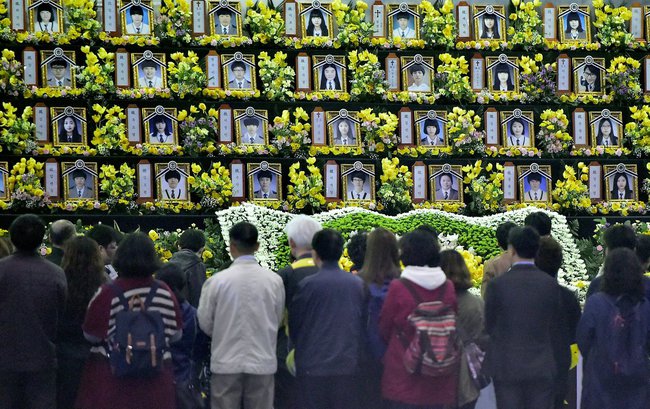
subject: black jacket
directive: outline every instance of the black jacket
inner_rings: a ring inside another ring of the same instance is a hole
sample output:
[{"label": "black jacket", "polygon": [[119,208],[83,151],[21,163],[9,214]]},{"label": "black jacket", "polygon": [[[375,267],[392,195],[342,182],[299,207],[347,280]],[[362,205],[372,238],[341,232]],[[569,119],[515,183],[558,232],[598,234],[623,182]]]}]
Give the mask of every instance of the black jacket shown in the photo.
[{"label": "black jacket", "polygon": [[203,283],[206,281],[206,268],[200,257],[194,252],[188,249],[182,249],[172,255],[170,262],[178,263],[181,267],[185,276],[187,283],[187,285],[182,293],[185,298],[193,307],[198,308],[199,300],[201,293]]}]

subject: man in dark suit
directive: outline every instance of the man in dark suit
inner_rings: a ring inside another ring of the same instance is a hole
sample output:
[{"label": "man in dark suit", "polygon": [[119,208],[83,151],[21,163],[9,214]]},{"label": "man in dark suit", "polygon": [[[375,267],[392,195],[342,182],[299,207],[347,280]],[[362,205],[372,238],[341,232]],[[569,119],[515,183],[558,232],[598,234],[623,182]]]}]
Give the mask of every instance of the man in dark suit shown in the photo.
[{"label": "man in dark suit", "polygon": [[459,192],[452,187],[453,183],[453,176],[449,173],[442,173],[439,177],[439,185],[437,190],[436,188],[436,200],[459,200]]},{"label": "man in dark suit", "polygon": [[369,200],[371,199],[369,194],[364,186],[368,175],[361,171],[354,171],[350,176],[350,180],[352,188],[348,191],[348,200]]},{"label": "man in dark suit", "polygon": [[250,80],[246,78],[247,67],[245,63],[241,61],[236,61],[231,64],[231,68],[234,78],[230,79],[228,85],[228,89],[252,89],[252,84]]},{"label": "man in dark suit", "polygon": [[236,25],[232,24],[232,15],[231,11],[227,8],[221,8],[216,11],[216,13],[218,20],[215,25],[216,34],[224,36],[237,36],[238,34]]},{"label": "man in dark suit", "polygon": [[167,188],[164,188],[163,200],[187,200],[187,196],[184,187],[184,185],[180,184],[182,177],[180,173],[176,170],[170,170],[165,173],[164,178],[167,183]]},{"label": "man in dark suit", "polygon": [[498,409],[551,409],[554,400],[555,380],[558,371],[554,356],[553,340],[554,327],[562,318],[560,288],[557,282],[534,265],[534,259],[538,251],[540,236],[533,227],[515,227],[509,233],[508,250],[512,255],[513,263],[510,270],[490,282],[487,287],[485,303],[485,319],[486,331],[490,337],[486,366],[494,381]]},{"label": "man in dark suit", "polygon": [[260,188],[254,192],[254,198],[259,199],[277,199],[277,191],[273,190],[272,185],[272,172],[268,170],[259,170],[256,174]]},{"label": "man in dark suit", "polygon": [[65,59],[61,58],[55,58],[50,62],[49,67],[48,73],[47,82],[48,87],[71,87],[72,85],[71,77],[69,72],[67,72],[68,68],[68,63]]},{"label": "man in dark suit", "polygon": [[87,172],[82,169],[76,169],[72,172],[71,176],[75,184],[69,188],[68,197],[76,199],[90,199],[94,197],[94,195],[91,187],[88,186],[86,182],[88,177]]}]

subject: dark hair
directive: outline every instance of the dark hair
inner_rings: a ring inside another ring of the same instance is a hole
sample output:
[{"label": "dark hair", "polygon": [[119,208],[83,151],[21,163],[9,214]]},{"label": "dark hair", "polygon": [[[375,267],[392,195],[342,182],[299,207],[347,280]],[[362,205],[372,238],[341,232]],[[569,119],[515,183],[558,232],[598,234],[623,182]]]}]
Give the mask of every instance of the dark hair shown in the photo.
[{"label": "dark hair", "polygon": [[142,277],[148,277],[158,270],[161,263],[153,242],[147,235],[141,232],[126,234],[116,252],[113,265],[121,278]]},{"label": "dark hair", "polygon": [[508,244],[512,246],[519,257],[526,259],[534,259],[538,251],[540,236],[535,228],[528,226],[520,227],[518,226],[511,229],[508,236]]},{"label": "dark hair", "polygon": [[73,179],[80,178],[88,179],[87,178],[87,172],[82,169],[75,169],[71,174]]},{"label": "dark hair", "polygon": [[535,263],[538,268],[553,277],[557,277],[557,273],[561,267],[563,260],[563,251],[561,245],[554,239],[550,237],[541,237],[539,243],[539,248],[535,259]]},{"label": "dark hair", "polygon": [[449,177],[450,180],[453,184],[454,179],[451,173],[446,172],[442,172],[438,178],[438,180],[441,184],[442,180],[442,178],[445,176]]},{"label": "dark hair", "polygon": [[622,172],[616,172],[613,178],[614,186],[612,186],[612,191],[618,191],[618,188],[617,183],[619,178],[623,177],[626,183],[625,188],[626,191],[631,190],[629,186],[627,175],[626,173]]},{"label": "dark hair", "polygon": [[348,119],[342,118],[336,124],[336,132],[339,138],[343,137],[342,136],[341,134],[340,127],[339,129],[340,124],[345,123],[348,125],[349,132],[348,136],[351,137],[353,132],[352,131],[353,127],[351,123]]},{"label": "dark hair", "polygon": [[437,242],[438,240],[438,232],[435,228],[430,225],[426,224],[423,224],[415,228],[414,231],[423,232],[430,234]]},{"label": "dark hair", "polygon": [[636,232],[630,225],[624,224],[615,224],[606,229],[603,235],[604,244],[608,252],[617,248],[627,248],[633,250],[636,248]]},{"label": "dark hair", "polygon": [[17,217],[10,225],[9,230],[11,241],[17,250],[24,251],[35,251],[42,243],[46,229],[45,224],[41,218],[33,214],[25,214]]},{"label": "dark hair", "polygon": [[71,222],[65,219],[61,219],[54,222],[49,226],[49,236],[50,240],[53,245],[61,246],[76,234],[75,225]]},{"label": "dark hair", "polygon": [[164,123],[166,126],[167,124],[167,119],[165,115],[156,115],[151,121],[154,125],[160,123]]},{"label": "dark hair", "polygon": [[[586,64],[583,70],[583,75],[587,76],[585,73],[588,69],[590,73],[595,75],[596,78],[594,82],[594,91],[600,91],[601,84],[600,83],[600,79],[601,71],[595,65],[591,64]],[[585,86],[587,85],[586,78],[581,79],[581,85]],[[599,125],[598,135],[600,135],[600,123]],[[614,132],[614,128],[612,126],[612,136]],[[602,122],[603,120],[599,121]]]},{"label": "dark hair", "polygon": [[500,38],[498,23],[499,19],[497,19],[496,15],[491,13],[485,13],[483,16],[481,36],[481,38],[489,38],[487,34],[488,30],[486,26],[485,21],[486,19],[490,19],[494,21],[494,25],[492,29],[493,33],[493,38]]},{"label": "dark hair", "polygon": [[412,74],[416,72],[422,72],[424,75],[425,71],[424,66],[421,64],[416,64],[418,63],[411,65],[408,69],[409,73]]},{"label": "dark hair", "polygon": [[395,235],[387,229],[379,227],[370,232],[368,235],[365,258],[364,257],[363,268],[360,273],[363,279],[368,283],[382,284],[388,279],[397,278],[400,274],[399,252]]},{"label": "dark hair", "polygon": [[243,123],[245,127],[252,125],[260,127],[259,126],[259,122],[256,118],[252,117],[247,117],[243,119]]},{"label": "dark hair", "polygon": [[361,270],[365,264],[366,256],[368,233],[364,231],[351,236],[347,244],[347,250],[348,256],[353,263],[355,268],[358,270]]},{"label": "dark hair", "polygon": [[109,245],[113,242],[118,243],[121,239],[121,235],[113,228],[107,225],[103,224],[98,224],[88,231],[85,236],[93,240],[99,245],[103,247],[107,247]]},{"label": "dark hair", "polygon": [[439,135],[438,134],[440,131],[440,126],[437,120],[433,119],[426,119],[424,123],[424,128],[423,126],[424,133],[428,135],[426,129],[429,127],[435,127],[436,129],[435,135]]},{"label": "dark hair", "polygon": [[322,23],[320,27],[323,36],[328,36],[329,34],[328,29],[324,15],[320,9],[313,8],[310,12],[308,19],[308,22],[306,30],[306,36],[313,36],[314,26],[312,22],[312,18],[317,17],[321,18]]},{"label": "dark hair", "polygon": [[526,180],[530,183],[530,181],[537,181],[541,182],[542,180],[542,176],[540,173],[536,172],[531,172],[526,176]]},{"label": "dark hair", "polygon": [[149,67],[156,68],[156,69],[158,68],[158,64],[155,61],[151,60],[144,60],[144,61],[140,63],[140,65],[143,69]]},{"label": "dark hair", "polygon": [[496,235],[497,241],[499,245],[503,250],[507,250],[508,246],[508,239],[509,233],[511,229],[517,226],[515,223],[509,221],[501,224],[497,227],[496,231]]},{"label": "dark hair", "polygon": [[326,89],[327,85],[327,79],[325,76],[325,69],[328,68],[334,68],[335,72],[335,76],[333,80],[335,87],[335,89],[339,89],[341,88],[341,84],[338,73],[337,67],[335,64],[331,63],[327,63],[322,65],[322,73],[321,77],[320,86],[321,90],[322,90]]},{"label": "dark hair", "polygon": [[230,68],[234,73],[235,68],[239,67],[246,71],[246,64],[242,61],[234,61],[234,62],[230,64]]},{"label": "dark hair", "polygon": [[522,131],[522,135],[524,135],[526,128],[525,121],[519,118],[514,118],[509,121],[508,127],[511,135],[515,135],[514,134],[512,127],[515,122],[516,122],[522,125],[523,129]]},{"label": "dark hair", "polygon": [[54,9],[50,4],[43,2],[42,2],[37,6],[36,13],[36,18],[38,22],[42,22],[40,14],[40,12],[45,11],[49,11],[52,17],[54,17]]},{"label": "dark hair", "polygon": [[79,318],[83,317],[89,302],[97,290],[106,279],[103,260],[98,244],[91,238],[84,236],[76,236],[67,242],[61,265],[66,275],[68,287],[68,297],[66,303],[66,309],[73,316]]},{"label": "dark hair", "polygon": [[143,9],[141,6],[137,5],[132,5],[129,9],[129,15],[131,16],[135,14],[138,15],[143,16],[144,14]]},{"label": "dark hair", "polygon": [[362,180],[365,183],[367,179],[367,175],[364,172],[360,171],[355,171],[350,174],[350,180],[355,179],[353,178],[358,178]]},{"label": "dark hair", "polygon": [[583,32],[585,30],[582,26],[582,22],[580,18],[580,14],[575,11],[571,11],[567,14],[566,19],[566,24],[567,24],[565,32],[567,33],[571,32],[571,28],[569,22],[573,20],[577,20],[579,24],[577,29],[575,29],[579,32]]},{"label": "dark hair", "polygon": [[500,87],[500,82],[498,76],[499,73],[508,73],[507,86],[507,90],[514,90],[514,84],[512,76],[513,76],[510,67],[507,63],[498,63],[494,69],[494,73],[493,84],[495,90],[498,90]]},{"label": "dark hair", "polygon": [[602,132],[602,127],[605,122],[609,122],[611,131],[610,138],[612,138],[616,137],[614,130],[614,127],[610,118],[602,118],[599,122],[597,136],[597,138],[601,138],[603,137]]},{"label": "dark hair", "polygon": [[183,270],[180,264],[175,262],[169,262],[162,265],[156,273],[156,278],[168,285],[180,303],[181,303],[186,299],[182,294],[183,289],[187,286],[187,282],[183,273]]},{"label": "dark hair", "polygon": [[417,229],[405,235],[399,240],[400,256],[402,263],[406,266],[421,266],[438,267],[440,259],[440,247],[438,242],[431,233],[421,229]]},{"label": "dark hair", "polygon": [[272,174],[272,172],[268,170],[259,170],[255,175],[258,180],[258,181],[262,178],[267,178],[272,180],[273,179]]},{"label": "dark hair", "polygon": [[633,251],[627,248],[618,248],[608,252],[604,265],[604,271],[603,280],[601,286],[601,291],[613,296],[628,295],[640,299],[644,298],[643,275],[641,264]]},{"label": "dark hair", "polygon": [[637,236],[636,247],[635,252],[639,260],[642,265],[646,264],[650,259],[650,236],[646,234],[640,234]]},{"label": "dark hair", "polygon": [[456,291],[461,291],[469,289],[473,286],[471,275],[464,258],[458,251],[451,249],[445,250],[440,253],[440,266],[449,280],[454,284]]},{"label": "dark hair", "polygon": [[312,247],[320,259],[325,262],[338,262],[340,259],[343,252],[344,240],[340,232],[332,229],[323,229],[315,234],[312,241]]},{"label": "dark hair", "polygon": [[552,226],[552,221],[550,217],[545,213],[540,211],[531,213],[525,218],[524,223],[525,226],[530,226],[536,229],[540,236],[547,236],[551,234]]},{"label": "dark hair", "polygon": [[205,246],[206,241],[205,236],[203,231],[198,229],[191,228],[186,230],[180,235],[178,243],[179,247],[183,249],[188,249],[194,252],[198,251]]},{"label": "dark hair", "polygon": [[258,241],[258,229],[251,223],[242,221],[237,223],[230,228],[229,233],[230,242],[240,251],[246,253],[250,253],[254,251]]},{"label": "dark hair", "polygon": [[180,181],[181,179],[181,173],[176,170],[169,170],[164,174],[164,178],[167,183],[170,179],[174,178]]},{"label": "dark hair", "polygon": [[410,20],[410,13],[409,13],[405,11],[401,11],[397,13],[395,17],[397,19],[395,20],[404,19]]},{"label": "dark hair", "polygon": [[60,122],[62,126],[59,127],[59,137],[62,138],[66,136],[67,136],[67,131],[66,131],[64,126],[62,125],[64,124],[66,119],[71,118],[74,124],[73,134],[72,132],[73,137],[81,137],[81,135],[77,127],[77,121],[75,117],[71,115],[66,115],[59,120],[62,122]]},{"label": "dark hair", "polygon": [[222,8],[217,9],[216,13],[218,17],[219,16],[224,15],[228,15],[232,17],[232,13],[231,12],[228,8],[224,7],[220,7]]},{"label": "dark hair", "polygon": [[63,58],[54,58],[49,64],[51,68],[58,67],[62,67],[67,68],[68,66],[68,62]]}]

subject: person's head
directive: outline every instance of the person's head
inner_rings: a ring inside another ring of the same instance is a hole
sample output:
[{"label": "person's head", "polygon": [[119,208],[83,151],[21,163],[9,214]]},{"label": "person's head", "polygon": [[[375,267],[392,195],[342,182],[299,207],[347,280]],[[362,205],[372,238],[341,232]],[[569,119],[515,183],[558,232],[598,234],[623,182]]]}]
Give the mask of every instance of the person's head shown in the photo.
[{"label": "person's head", "polygon": [[541,270],[553,277],[557,277],[558,272],[561,267],[563,260],[563,253],[561,245],[554,239],[550,237],[541,237],[539,243],[539,248],[536,256],[535,257],[535,265]]},{"label": "person's head", "polygon": [[324,229],[317,232],[312,239],[312,256],[317,265],[320,266],[325,263],[338,263],[343,252],[344,242],[343,236],[338,231],[331,229]]},{"label": "person's head", "polygon": [[338,81],[338,77],[337,68],[335,64],[331,63],[326,63],[325,65],[324,63],[322,70],[325,81]]},{"label": "person's head", "polygon": [[155,275],[157,279],[167,284],[179,302],[181,303],[186,299],[183,295],[183,291],[187,284],[187,283],[181,264],[174,262],[169,262],[162,265]]},{"label": "person's head", "polygon": [[221,8],[217,10],[217,14],[220,26],[224,27],[228,27],[231,25],[232,15],[230,11],[226,8]]},{"label": "person's head", "polygon": [[259,120],[253,117],[247,117],[243,119],[243,123],[249,135],[257,135],[257,133],[259,126]]},{"label": "person's head", "polygon": [[158,66],[156,62],[151,60],[146,60],[141,63],[141,66],[146,79],[149,80],[153,79],[155,77]]},{"label": "person's head", "polygon": [[242,81],[245,79],[246,69],[246,64],[242,61],[236,61],[231,64],[231,69],[234,75],[236,81]]},{"label": "person's head", "polygon": [[77,189],[84,189],[86,186],[87,173],[85,170],[81,169],[75,169],[72,173],[71,175],[74,181],[76,190]]},{"label": "person's head", "polygon": [[155,128],[155,132],[158,134],[166,134],[168,133],[167,128],[167,120],[165,116],[163,115],[156,115],[153,120],[153,121]]},{"label": "person's head", "polygon": [[524,121],[518,118],[513,118],[509,123],[509,127],[510,133],[512,136],[517,137],[523,136],[525,128],[525,126]]},{"label": "person's head", "polygon": [[233,259],[243,255],[252,255],[259,249],[258,236],[258,229],[251,223],[242,221],[233,225],[229,231],[229,237],[230,243],[229,248]]},{"label": "person's head", "polygon": [[181,179],[181,175],[179,171],[175,170],[168,170],[164,175],[164,177],[170,189],[176,189]]},{"label": "person's head", "polygon": [[643,298],[644,294],[643,281],[643,272],[641,264],[633,251],[627,248],[618,248],[608,252],[605,258],[603,280],[601,286],[601,291],[612,296],[616,296],[627,295],[636,298]]},{"label": "person's head", "polygon": [[367,239],[368,235],[366,231],[360,232],[351,236],[347,244],[347,250],[348,256],[353,263],[355,269],[360,270],[364,266],[364,262],[366,258]]},{"label": "person's head", "polygon": [[121,235],[113,228],[104,224],[99,224],[90,229],[85,236],[95,241],[98,245],[103,258],[104,264],[111,264],[114,260],[118,248],[118,244],[121,240]]},{"label": "person's head", "polygon": [[315,9],[312,9],[309,15],[309,25],[310,25],[315,28],[316,27],[321,27],[323,24],[324,17],[322,11],[319,9],[313,8]]},{"label": "person's head", "polygon": [[408,27],[410,19],[410,14],[407,12],[400,12],[396,14],[396,18],[400,30],[406,30]]},{"label": "person's head", "polygon": [[60,134],[60,135],[64,136],[73,135],[78,135],[76,119],[72,116],[65,116],[62,120],[62,128]]},{"label": "person's head", "polygon": [[201,252],[205,246],[206,241],[204,232],[199,229],[191,228],[184,231],[180,236],[178,242],[178,247],[181,249],[186,249],[191,251],[197,253]]},{"label": "person's head", "polygon": [[540,173],[536,172],[530,172],[526,177],[526,179],[531,189],[536,191],[540,189],[542,180],[542,176]]},{"label": "person's head", "polygon": [[598,132],[597,137],[602,138],[607,138],[612,136],[613,134],[613,126],[612,122],[609,118],[605,118],[600,120],[598,127]]},{"label": "person's head", "polygon": [[81,315],[85,312],[87,305],[91,298],[99,287],[105,281],[104,266],[99,247],[95,241],[85,236],[76,236],[69,240],[66,245],[66,249],[61,262],[61,266],[65,273],[67,279],[68,289],[68,301],[67,299],[68,312],[76,313]]},{"label": "person's head", "polygon": [[647,271],[650,266],[650,236],[646,234],[641,234],[637,236],[636,248],[635,252],[643,268],[643,272]]},{"label": "person's head", "polygon": [[487,13],[486,12],[483,16],[483,21],[482,30],[483,34],[490,32],[494,33],[493,37],[498,37],[498,31],[497,18],[495,14]]},{"label": "person's head", "polygon": [[591,64],[586,64],[583,72],[584,80],[585,80],[587,84],[597,84],[599,83],[600,71],[597,67]]},{"label": "person's head", "polygon": [[511,69],[507,63],[498,63],[495,68],[494,71],[495,74],[494,83],[495,88],[499,88],[502,83],[507,85],[509,90],[513,85],[513,80],[511,77]]},{"label": "person's head", "polygon": [[409,73],[413,79],[413,82],[418,85],[422,83],[423,83],[425,75],[425,69],[423,65],[419,64],[414,64],[409,67]]},{"label": "person's head", "polygon": [[54,247],[63,248],[66,242],[68,241],[76,235],[76,231],[75,226],[71,221],[63,219],[54,221],[49,228],[49,239]]},{"label": "person's head", "polygon": [[139,26],[142,23],[144,14],[143,8],[139,5],[132,5],[129,9],[129,13],[131,17],[132,21],[135,26]]},{"label": "person's head", "polygon": [[509,233],[511,229],[517,226],[515,223],[507,221],[501,224],[497,227],[496,231],[496,235],[497,241],[500,247],[504,250],[508,250],[508,241]]},{"label": "person's head", "polygon": [[439,177],[439,182],[441,190],[448,191],[452,188],[452,183],[453,181],[451,173],[442,173]]},{"label": "person's head", "polygon": [[120,278],[126,278],[149,277],[160,268],[161,261],[155,249],[154,243],[149,236],[141,232],[126,234],[122,240],[117,250],[112,264],[117,271]]},{"label": "person's head", "polygon": [[36,251],[40,246],[44,238],[46,228],[45,224],[41,218],[33,214],[25,214],[18,217],[10,224],[9,233],[11,241],[16,249],[19,251],[27,252]]},{"label": "person's head", "polygon": [[63,58],[54,58],[50,63],[50,69],[52,73],[56,80],[61,80],[65,77],[66,71],[68,67],[68,62]]},{"label": "person's head", "polygon": [[582,32],[584,31],[579,13],[574,11],[572,11],[567,14],[566,20],[567,22],[566,33],[570,32],[574,30],[578,32]]},{"label": "person's head", "polygon": [[614,174],[613,182],[614,180],[613,190],[618,190],[616,191],[624,192],[631,189],[629,188],[627,175],[623,172],[618,172]]},{"label": "person's head", "polygon": [[256,173],[256,175],[261,191],[265,192],[269,192],[271,188],[272,176],[272,172],[268,170],[261,170]]},{"label": "person's head", "polygon": [[511,229],[508,236],[508,247],[513,257],[526,260],[533,260],[537,253],[539,246],[539,242],[540,238],[539,234],[535,228],[528,226],[520,227],[518,226]]},{"label": "person's head", "polygon": [[636,241],[637,239],[635,230],[630,225],[624,224],[616,224],[607,228],[603,234],[603,239],[605,247],[607,253],[617,248],[627,248],[634,251],[636,247]]},{"label": "person's head", "polygon": [[52,22],[54,14],[54,10],[52,6],[48,3],[43,2],[38,5],[36,9],[37,13],[36,14],[36,18],[39,23],[48,23]]},{"label": "person's head", "polygon": [[367,238],[365,255],[363,263],[363,267],[360,274],[366,282],[371,283],[382,284],[386,281],[398,277],[400,272],[399,252],[396,238],[393,233],[383,228],[379,227],[374,229],[369,233]]},{"label": "person's head", "polygon": [[292,255],[297,258],[308,252],[311,253],[312,248],[311,244],[314,236],[318,231],[323,230],[321,224],[311,217],[304,215],[297,215],[289,221],[285,227],[285,232],[287,236]]},{"label": "person's head", "polygon": [[544,212],[539,211],[531,213],[526,217],[524,221],[524,225],[532,227],[536,229],[540,236],[548,236],[551,234],[552,226],[552,221],[550,217]]},{"label": "person's head", "polygon": [[351,174],[350,178],[352,183],[352,190],[356,192],[361,192],[363,191],[365,182],[366,182],[367,176],[364,172],[360,171],[356,171]]},{"label": "person's head", "polygon": [[425,133],[429,138],[433,139],[437,138],[440,131],[440,126],[437,120],[433,119],[426,119],[424,123],[424,127]]},{"label": "person's head", "polygon": [[449,280],[454,284],[456,291],[465,291],[473,286],[471,275],[464,258],[458,251],[451,249],[445,250],[440,253],[440,266]]},{"label": "person's head", "polygon": [[421,266],[438,267],[440,260],[440,247],[438,242],[431,233],[420,229],[417,229],[402,236],[399,241],[400,259],[405,266]]},{"label": "person's head", "polygon": [[419,226],[413,231],[423,232],[429,234],[433,237],[436,242],[438,242],[438,231],[432,226],[427,224],[423,224]]},{"label": "person's head", "polygon": [[351,124],[349,120],[345,119],[340,119],[337,124],[337,129],[339,137],[346,137],[350,135],[351,128]]}]

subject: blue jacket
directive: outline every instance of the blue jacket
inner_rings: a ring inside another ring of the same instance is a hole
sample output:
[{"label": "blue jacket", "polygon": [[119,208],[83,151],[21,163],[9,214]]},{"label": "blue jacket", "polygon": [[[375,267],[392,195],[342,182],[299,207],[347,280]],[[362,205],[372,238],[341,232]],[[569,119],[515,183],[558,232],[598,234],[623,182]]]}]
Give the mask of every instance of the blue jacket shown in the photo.
[{"label": "blue jacket", "polygon": [[362,279],[340,269],[336,263],[325,263],[316,274],[304,278],[299,284],[289,308],[289,326],[291,340],[295,346],[296,371],[298,376],[333,376],[354,374],[357,370],[360,346],[362,342],[362,312],[364,305],[364,294]]},{"label": "blue jacket", "polygon": [[368,349],[374,359],[380,362],[387,348],[387,346],[380,335],[378,326],[380,313],[391,281],[389,278],[381,286],[375,283],[368,284],[367,315],[367,320],[365,324],[365,336]]}]

